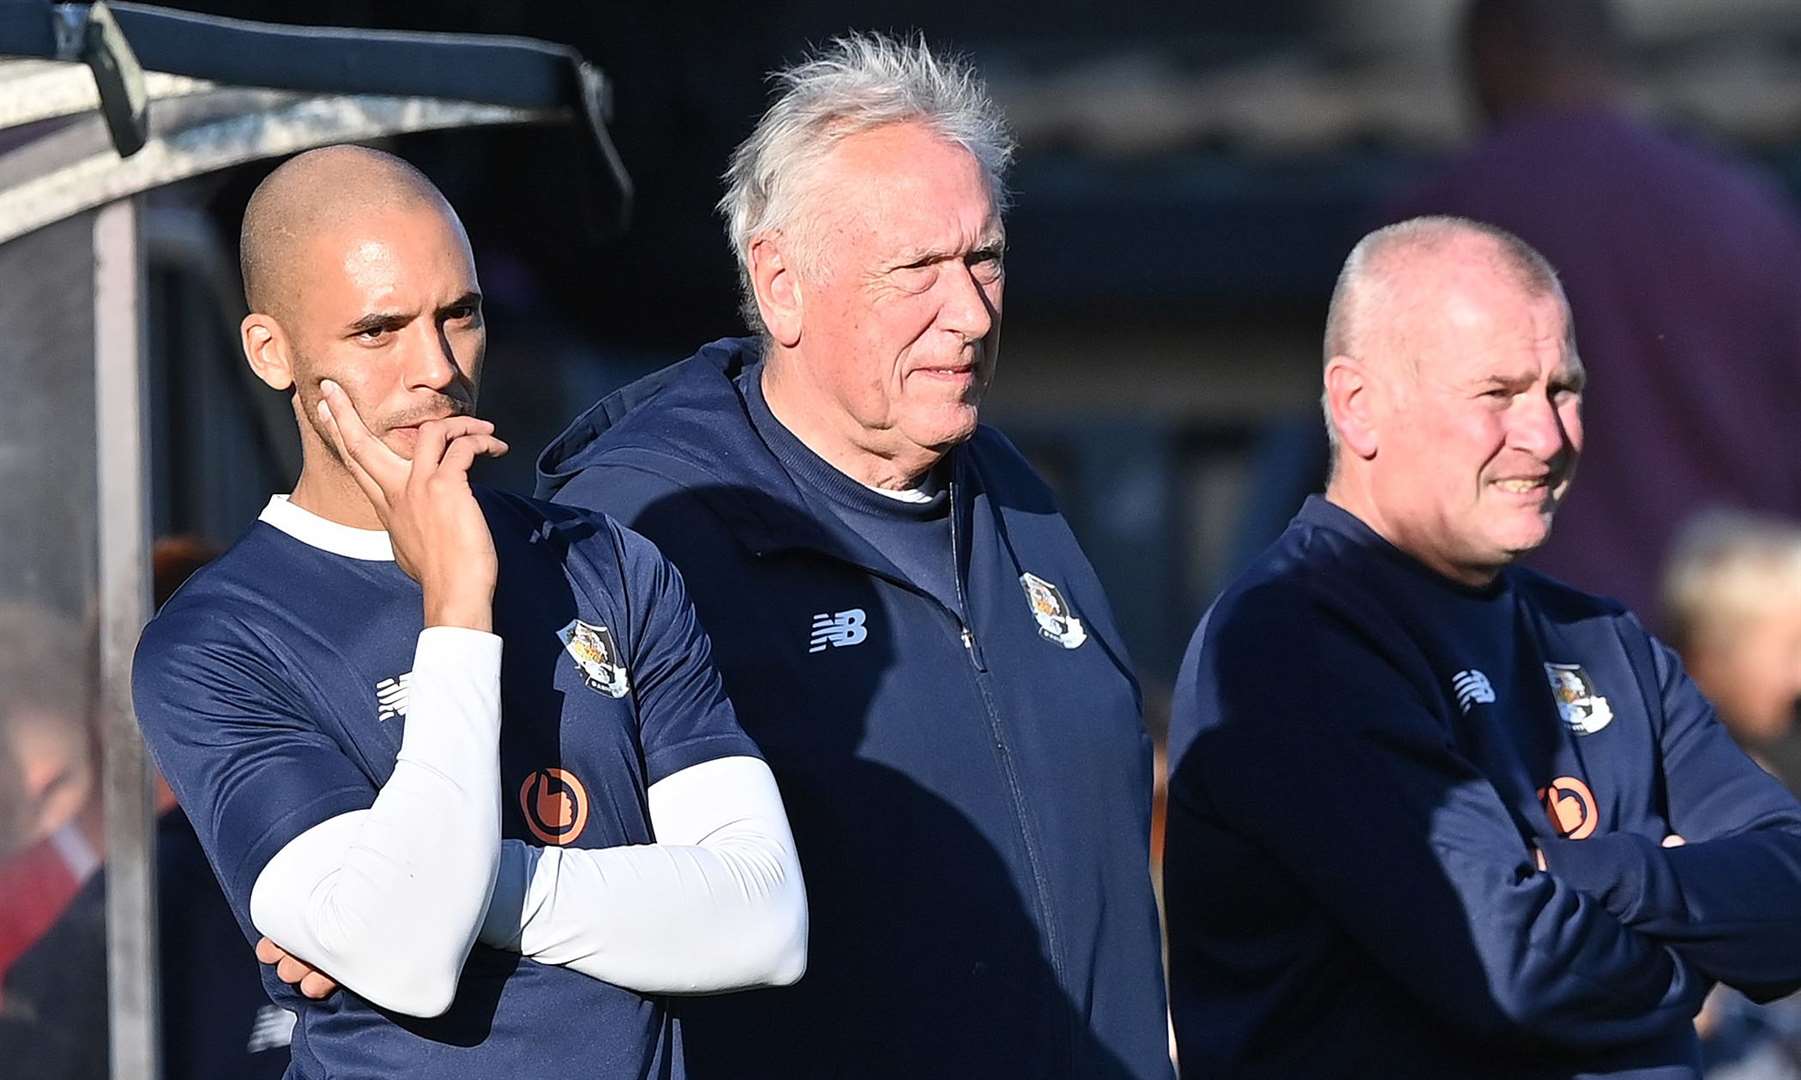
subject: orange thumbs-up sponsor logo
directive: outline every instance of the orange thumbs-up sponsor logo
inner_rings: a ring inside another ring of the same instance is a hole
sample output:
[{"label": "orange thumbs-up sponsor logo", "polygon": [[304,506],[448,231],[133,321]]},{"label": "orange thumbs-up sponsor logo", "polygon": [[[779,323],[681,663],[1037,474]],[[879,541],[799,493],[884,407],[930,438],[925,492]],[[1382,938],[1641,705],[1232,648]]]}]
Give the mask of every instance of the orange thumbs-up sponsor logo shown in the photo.
[{"label": "orange thumbs-up sponsor logo", "polygon": [[1598,808],[1592,791],[1581,779],[1565,776],[1554,779],[1547,788],[1539,789],[1538,795],[1545,808],[1550,821],[1558,835],[1566,839],[1579,840],[1585,839],[1594,833],[1598,825]]},{"label": "orange thumbs-up sponsor logo", "polygon": [[520,803],[527,826],[538,839],[548,844],[563,845],[571,843],[582,833],[588,818],[588,796],[582,784],[573,774],[558,768],[543,768],[528,774],[520,790]]}]

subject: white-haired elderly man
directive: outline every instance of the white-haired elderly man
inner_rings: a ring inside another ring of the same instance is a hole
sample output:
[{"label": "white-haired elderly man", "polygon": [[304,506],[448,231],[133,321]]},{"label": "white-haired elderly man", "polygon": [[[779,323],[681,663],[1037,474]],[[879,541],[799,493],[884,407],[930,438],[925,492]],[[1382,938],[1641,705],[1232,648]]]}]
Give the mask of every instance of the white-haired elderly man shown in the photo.
[{"label": "white-haired elderly man", "polygon": [[974,71],[919,44],[855,34],[777,76],[779,95],[733,158],[721,207],[742,273],[745,314],[759,337],[721,342],[608,398],[579,418],[541,457],[539,494],[607,512],[653,539],[684,574],[741,717],[779,777],[808,877],[812,914],[809,973],[795,988],[686,1005],[684,1023],[691,1076],[1158,1077],[1170,1075],[1157,918],[1148,872],[1150,758],[1134,675],[1099,583],[1045,486],[1003,436],[977,423],[978,406],[995,372],[1002,309],[1008,132]]}]

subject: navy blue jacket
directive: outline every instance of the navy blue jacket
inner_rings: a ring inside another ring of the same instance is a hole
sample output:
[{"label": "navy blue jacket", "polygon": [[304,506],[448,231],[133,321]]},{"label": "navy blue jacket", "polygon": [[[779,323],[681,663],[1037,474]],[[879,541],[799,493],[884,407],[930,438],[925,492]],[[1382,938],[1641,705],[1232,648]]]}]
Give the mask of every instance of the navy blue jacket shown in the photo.
[{"label": "navy blue jacket", "polygon": [[[952,520],[969,624],[916,586],[796,484],[754,430],[733,377],[756,358],[754,341],[723,341],[608,398],[581,417],[541,455],[539,495],[608,513],[652,539],[683,574],[744,729],[758,742],[781,785],[806,877],[811,917],[808,973],[796,987],[680,1002],[690,1077],[938,1076],[1161,1077],[1169,1075],[1156,912],[1147,869],[1150,761],[1135,680],[1099,583],[1043,484],[1004,438],[985,428],[951,455]],[[1054,586],[1035,613],[1023,574]]]},{"label": "navy blue jacket", "polygon": [[[1394,548],[1350,514],[1315,496],[1278,541],[1215,603],[1193,640],[1177,683],[1171,734],[1172,782],[1165,866],[1174,1019],[1185,1077],[1699,1077],[1693,1014],[1716,978],[1766,998],[1801,985],[1801,806],[1732,743],[1674,656],[1621,607],[1514,567],[1485,590],[1457,586]],[[1533,847],[1544,851],[1550,872],[1535,872]],[[1660,847],[1671,832],[1687,838],[1687,847]]]}]

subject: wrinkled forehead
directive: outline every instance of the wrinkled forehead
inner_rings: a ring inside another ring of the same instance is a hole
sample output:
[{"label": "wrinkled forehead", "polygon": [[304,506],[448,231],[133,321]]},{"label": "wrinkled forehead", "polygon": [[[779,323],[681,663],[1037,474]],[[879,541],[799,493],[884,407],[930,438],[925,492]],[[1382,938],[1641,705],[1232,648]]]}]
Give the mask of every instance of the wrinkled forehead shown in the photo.
[{"label": "wrinkled forehead", "polygon": [[978,158],[967,149],[917,123],[898,123],[846,136],[820,161],[806,195],[806,212],[822,219],[848,215],[884,232],[935,226],[952,228],[983,244],[1004,238],[1004,225],[991,179]]}]

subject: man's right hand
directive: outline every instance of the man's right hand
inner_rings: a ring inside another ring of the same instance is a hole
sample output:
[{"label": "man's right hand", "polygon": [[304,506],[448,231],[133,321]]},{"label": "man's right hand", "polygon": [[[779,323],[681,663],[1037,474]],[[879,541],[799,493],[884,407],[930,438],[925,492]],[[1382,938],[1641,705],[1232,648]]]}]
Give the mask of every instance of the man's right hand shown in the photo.
[{"label": "man's right hand", "polygon": [[468,483],[467,473],[477,456],[503,456],[508,445],[493,436],[493,424],[471,417],[453,417],[420,425],[412,462],[393,452],[368,430],[341,387],[326,379],[318,412],[323,426],[359,487],[370,501],[389,535],[397,564],[423,588],[426,626],[459,626],[490,632],[498,561],[486,520]]}]

